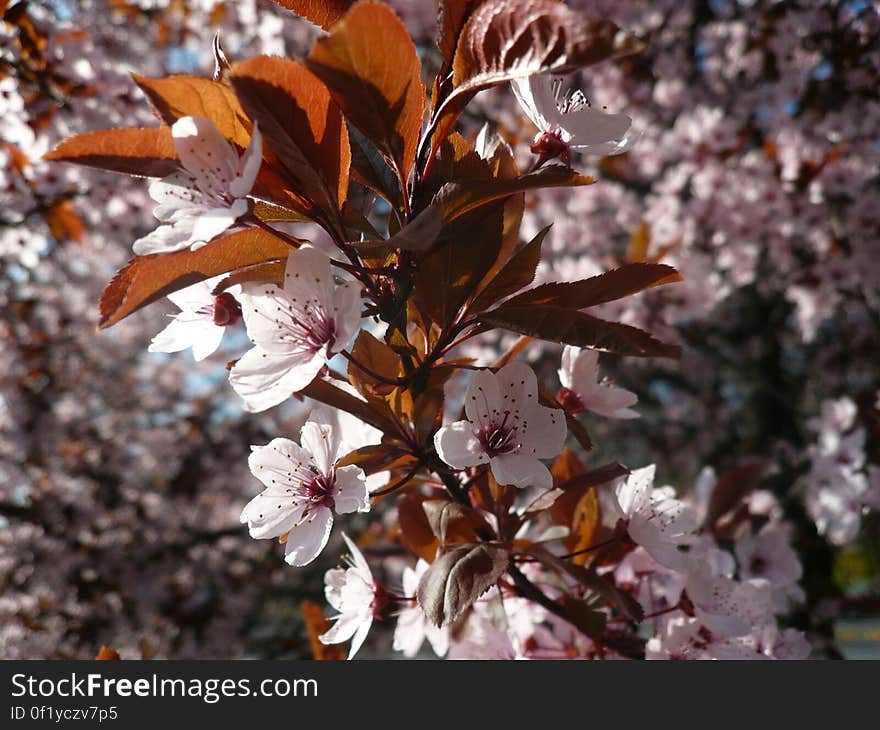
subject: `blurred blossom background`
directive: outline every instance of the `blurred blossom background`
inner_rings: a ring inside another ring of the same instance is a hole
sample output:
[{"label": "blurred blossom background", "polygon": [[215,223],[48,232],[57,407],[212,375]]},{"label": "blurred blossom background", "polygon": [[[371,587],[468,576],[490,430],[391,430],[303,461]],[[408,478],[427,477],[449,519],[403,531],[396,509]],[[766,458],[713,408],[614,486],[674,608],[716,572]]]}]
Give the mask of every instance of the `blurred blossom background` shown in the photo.
[{"label": "blurred blossom background", "polygon": [[[840,2],[572,0],[568,4],[614,21],[647,42],[644,53],[588,69],[576,80],[594,106],[630,115],[642,137],[627,155],[573,162],[599,183],[527,197],[526,237],[553,222],[539,278],[546,281],[587,277],[629,260],[662,261],[678,268],[685,282],[605,306],[612,318],[642,326],[685,347],[681,362],[602,358],[603,371],[638,396],[639,420],[586,420],[597,446],[590,463],[618,459],[632,468],[656,462],[659,480],[686,493],[709,468],[719,475],[748,459],[763,458],[769,466],[758,494],[768,519],[785,519],[802,566],[803,599],[793,607],[790,624],[807,632],[817,657],[875,656],[880,610],[880,205],[880,3]],[[243,333],[200,364],[188,351],[169,356],[146,351],[174,308],[161,302],[107,331],[96,331],[100,290],[131,255],[131,242],[155,226],[145,181],[40,160],[71,133],[156,123],[131,75],[212,74],[212,38],[218,30],[230,61],[257,54],[304,55],[320,30],[269,1],[172,0],[0,2],[0,391],[0,658],[89,658],[105,643],[124,657],[211,658],[311,656],[298,602],[321,596],[323,572],[338,560],[333,546],[304,571],[284,565],[277,543],[250,540],[238,514],[258,488],[246,465],[250,446],[295,433],[305,413],[296,400],[261,415],[246,414],[226,381],[225,363],[241,354]],[[462,119],[463,132],[474,135],[486,121],[496,125],[526,167],[533,131],[506,86],[480,94]],[[392,1],[415,38],[428,76],[438,68],[433,0]],[[560,349],[533,343],[524,354],[555,390]],[[468,353],[488,362],[503,343],[488,339]],[[388,636],[365,651],[390,654]]]}]

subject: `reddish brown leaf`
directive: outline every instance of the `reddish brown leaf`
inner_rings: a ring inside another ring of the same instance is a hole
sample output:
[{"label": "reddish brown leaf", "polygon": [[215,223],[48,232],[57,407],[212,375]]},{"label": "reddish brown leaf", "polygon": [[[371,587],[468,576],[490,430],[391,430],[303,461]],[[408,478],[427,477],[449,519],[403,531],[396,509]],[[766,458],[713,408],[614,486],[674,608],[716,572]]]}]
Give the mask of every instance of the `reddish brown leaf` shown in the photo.
[{"label": "reddish brown leaf", "polygon": [[177,252],[136,257],[117,273],[103,292],[100,304],[99,328],[109,327],[140,308],[170,293],[223,273],[273,260],[285,259],[291,249],[283,240],[259,229],[248,229],[222,236],[196,251],[185,250]]},{"label": "reddish brown leaf", "polygon": [[460,33],[473,9],[484,0],[440,0],[439,5],[437,45],[446,64],[451,64]]},{"label": "reddish brown leaf", "polygon": [[759,485],[767,467],[767,461],[760,459],[753,459],[743,463],[721,475],[717,481],[710,497],[705,522],[706,526],[711,527],[740,503],[742,499]]},{"label": "reddish brown leaf", "polygon": [[110,171],[148,177],[163,177],[172,173],[180,167],[169,127],[164,126],[156,128],[127,128],[96,131],[74,136],[62,142],[51,152],[44,156],[44,160],[69,162]]},{"label": "reddish brown leaf", "polygon": [[405,27],[393,10],[382,2],[359,2],[332,29],[329,35],[317,40],[307,60],[308,67],[325,82],[337,104],[346,116],[389,159],[403,181],[407,180],[415,157],[416,147],[421,130],[425,98],[424,86],[421,79],[421,66],[414,44]]},{"label": "reddish brown leaf", "polygon": [[643,357],[665,357],[676,358],[680,356],[680,347],[661,342],[648,333],[632,326],[600,319],[571,308],[548,304],[511,304],[507,302],[494,310],[481,314],[477,319],[481,323],[549,341],[578,346],[616,354]]},{"label": "reddish brown leaf", "polygon": [[340,112],[325,85],[302,65],[293,61],[276,57],[258,56],[233,65],[231,81],[236,94],[252,119],[258,122],[266,142],[286,170],[295,189],[320,206],[338,211],[346,199],[351,158],[347,131]]},{"label": "reddish brown leaf", "polygon": [[418,601],[429,621],[438,626],[449,625],[495,583],[507,569],[509,554],[504,548],[484,543],[456,545],[441,553],[431,565],[420,581],[417,592]]},{"label": "reddish brown leaf", "polygon": [[548,225],[510,259],[474,300],[471,309],[474,313],[482,311],[496,302],[516,292],[532,283],[541,257],[541,246],[551,226]]},{"label": "reddish brown leaf", "polygon": [[573,282],[547,283],[524,292],[508,301],[508,305],[549,304],[576,309],[583,309],[623,298],[657,286],[683,280],[679,273],[672,267],[664,264],[642,263],[631,263],[587,279]]},{"label": "reddish brown leaf", "polygon": [[317,25],[327,30],[342,17],[355,2],[355,0],[273,0],[278,4]]},{"label": "reddish brown leaf", "polygon": [[579,174],[568,168],[560,165],[550,165],[531,173],[508,179],[473,180],[447,183],[435,197],[433,203],[439,207],[447,221],[452,220],[465,213],[489,202],[521,192],[534,189],[560,187],[577,187],[594,183],[595,179]]}]

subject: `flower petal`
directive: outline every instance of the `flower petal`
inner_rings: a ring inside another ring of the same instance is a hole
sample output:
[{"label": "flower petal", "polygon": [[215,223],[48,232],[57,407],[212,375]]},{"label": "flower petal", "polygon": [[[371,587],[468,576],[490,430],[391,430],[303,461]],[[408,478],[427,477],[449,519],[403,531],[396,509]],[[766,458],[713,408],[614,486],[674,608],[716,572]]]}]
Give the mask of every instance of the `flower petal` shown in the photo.
[{"label": "flower petal", "polygon": [[311,510],[306,518],[289,530],[285,547],[285,560],[289,565],[299,567],[309,564],[321,553],[328,541],[333,522],[333,515],[331,510],[326,507],[320,506]]},{"label": "flower petal", "polygon": [[520,487],[533,486],[548,489],[552,487],[552,476],[548,468],[540,461],[532,455],[517,453],[511,453],[498,456],[492,458],[490,463],[492,472],[499,484]]},{"label": "flower petal", "polygon": [[245,402],[245,409],[251,412],[260,412],[279,404],[308,385],[319,372],[325,361],[322,353],[295,352],[289,355],[280,355],[266,352],[259,346],[247,352],[230,371],[229,380],[232,387]]},{"label": "flower petal", "polygon": [[439,456],[445,463],[454,468],[460,469],[488,462],[489,458],[474,435],[473,427],[469,421],[459,421],[439,430],[434,438],[435,447]]}]

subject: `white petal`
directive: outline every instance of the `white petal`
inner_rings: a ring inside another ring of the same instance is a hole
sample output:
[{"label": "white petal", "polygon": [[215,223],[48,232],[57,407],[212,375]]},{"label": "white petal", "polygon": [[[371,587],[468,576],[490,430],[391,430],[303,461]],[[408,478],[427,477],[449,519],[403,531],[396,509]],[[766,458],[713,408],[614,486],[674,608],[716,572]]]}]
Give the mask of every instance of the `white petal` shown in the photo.
[{"label": "white petal", "polygon": [[233,388],[244,401],[246,410],[253,412],[260,412],[279,404],[308,385],[319,372],[325,361],[323,354],[295,353],[287,356],[267,353],[260,347],[255,347],[246,353],[230,371],[229,381]]},{"label": "white petal", "polygon": [[620,511],[622,517],[628,517],[644,508],[648,504],[655,473],[655,465],[652,464],[644,468],[633,470],[623,484],[618,485],[615,491],[616,505]]},{"label": "white petal", "polygon": [[586,107],[577,111],[564,115],[563,127],[572,135],[571,143],[574,148],[585,146],[591,147],[597,145],[612,141],[622,140],[626,135],[632,123],[631,118],[624,114],[608,114]]},{"label": "white petal", "polygon": [[529,454],[534,457],[541,458],[552,458],[561,453],[567,433],[567,424],[563,410],[536,405],[524,412],[519,453]]},{"label": "white petal", "polygon": [[[197,341],[205,326],[204,322],[188,319],[182,319],[175,317],[168,325],[153,338],[148,348],[149,352],[171,353],[181,351],[190,347]],[[208,323],[217,330],[213,323]]]},{"label": "white petal", "polygon": [[336,469],[336,490],[334,494],[335,509],[338,514],[345,514],[353,512],[365,512],[370,510],[370,502],[366,479],[362,468],[353,465]]},{"label": "white petal", "polygon": [[133,242],[133,252],[137,255],[145,255],[172,252],[186,249],[190,244],[190,237],[195,220],[188,217],[169,225],[161,225],[143,237]]},{"label": "white petal", "polygon": [[472,377],[465,396],[465,412],[469,421],[479,427],[487,423],[493,411],[503,408],[500,384],[497,376],[487,369],[478,371]]},{"label": "white petal", "polygon": [[319,507],[312,510],[307,518],[290,529],[285,546],[285,560],[289,565],[299,567],[309,564],[317,557],[327,544],[333,522],[333,515],[331,509],[324,507]]},{"label": "white petal", "polygon": [[398,616],[397,624],[393,636],[393,650],[402,652],[408,658],[414,657],[418,652],[425,638],[425,618],[421,608],[417,606],[403,609]]},{"label": "white petal", "polygon": [[192,175],[182,172],[176,172],[166,177],[151,183],[148,190],[151,198],[158,204],[154,211],[155,217],[161,221],[168,222],[181,210],[187,210],[192,208],[196,199],[202,195],[193,189],[195,181]]},{"label": "white petal", "polygon": [[250,536],[255,539],[266,539],[279,537],[289,532],[302,519],[304,504],[295,501],[288,496],[273,495],[266,490],[253,498],[246,506],[241,513],[240,520],[248,525]]},{"label": "white petal", "polygon": [[373,584],[372,574],[369,565],[361,552],[352,540],[348,536],[345,532],[342,532],[342,536],[347,546],[353,564],[363,579],[369,584]]},{"label": "white petal", "polygon": [[257,123],[255,121],[250,142],[239,163],[240,173],[230,184],[229,191],[235,198],[244,198],[252,190],[262,162],[262,137],[259,131]]},{"label": "white petal", "polygon": [[286,438],[275,438],[264,446],[252,446],[252,450],[248,460],[248,466],[253,475],[257,478],[269,489],[278,489],[279,494],[287,493],[287,487],[296,486],[310,473],[311,455],[303,449],[295,442]]},{"label": "white petal", "polygon": [[352,639],[352,641],[347,659],[352,660],[363,644],[370,630],[372,622],[372,617],[361,621]]},{"label": "white petal", "polygon": [[360,622],[358,615],[348,614],[341,614],[335,618],[335,623],[323,634],[318,639],[325,644],[336,644],[345,642],[353,636],[358,629]]},{"label": "white petal", "polygon": [[229,207],[220,207],[201,212],[195,220],[190,239],[190,243],[209,242],[232,226],[238,217],[247,212],[248,205],[246,200],[237,200]]},{"label": "white petal", "polygon": [[335,285],[329,257],[322,251],[312,246],[305,245],[289,254],[285,268],[284,289],[288,296],[302,299],[311,298],[317,299],[328,311],[332,311],[335,295]]},{"label": "white petal", "polygon": [[215,325],[211,322],[206,322],[199,331],[192,345],[193,355],[195,361],[201,361],[212,354],[219,348],[226,328]]},{"label": "white petal", "polygon": [[547,489],[552,487],[552,476],[548,468],[540,461],[531,455],[515,453],[511,453],[493,457],[490,462],[493,475],[499,484],[520,487],[534,486]]},{"label": "white petal", "polygon": [[361,317],[361,291],[359,285],[347,281],[336,288],[333,312],[336,328],[335,340],[333,346],[333,351],[338,352],[349,347],[359,329]]},{"label": "white petal", "polygon": [[489,458],[474,435],[473,426],[469,421],[459,421],[440,429],[434,437],[434,442],[438,455],[445,463],[454,468],[459,469],[487,462]]},{"label": "white petal", "polygon": [[335,460],[336,449],[334,442],[334,432],[330,425],[310,420],[302,426],[300,441],[303,448],[311,454],[319,472],[324,475],[330,476]]},{"label": "white petal", "polygon": [[238,162],[238,155],[212,121],[206,117],[192,116],[179,118],[172,127],[172,134],[176,151],[184,168],[198,179],[216,177],[228,184],[233,179]]}]

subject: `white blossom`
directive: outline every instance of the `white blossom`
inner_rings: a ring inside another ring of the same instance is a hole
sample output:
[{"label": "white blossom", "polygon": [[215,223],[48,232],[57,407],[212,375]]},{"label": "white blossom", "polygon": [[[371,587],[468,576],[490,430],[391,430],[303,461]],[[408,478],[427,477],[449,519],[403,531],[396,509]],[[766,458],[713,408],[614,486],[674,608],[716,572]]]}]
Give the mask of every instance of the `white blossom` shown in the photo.
[{"label": "white blossom", "polygon": [[653,488],[655,465],[651,465],[632,471],[625,481],[617,486],[613,506],[621,519],[625,520],[630,538],[643,547],[660,564],[677,571],[686,572],[689,565],[688,555],[679,550],[679,546],[691,544],[694,539],[693,533],[697,526],[694,512],[690,506],[675,498],[671,487]]},{"label": "white blossom", "polygon": [[243,315],[248,334],[255,346],[242,357],[230,371],[229,382],[245,402],[245,409],[252,412],[263,411],[282,402],[292,394],[305,388],[315,377],[331,356],[348,346],[356,331],[360,320],[360,289],[349,281],[335,282],[328,256],[316,248],[304,246],[288,255],[283,286],[244,284],[241,300]]},{"label": "white blossom", "polygon": [[532,144],[532,151],[547,158],[558,157],[566,164],[570,164],[570,150],[599,156],[617,155],[627,151],[635,142],[638,137],[630,132],[632,119],[624,114],[610,114],[593,109],[581,90],[562,92],[562,78],[544,74],[511,81],[512,89],[524,112],[539,130]]},{"label": "white blossom", "polygon": [[568,411],[575,415],[587,410],[609,418],[627,419],[638,418],[639,414],[630,407],[638,401],[637,395],[627,390],[599,380],[598,352],[587,349],[582,350],[572,346],[566,346],[563,351],[561,365],[558,373],[562,387],[558,399]]},{"label": "white blossom", "polygon": [[489,464],[493,475],[499,484],[521,487],[532,486],[547,488],[552,487],[552,477],[548,468],[539,460],[554,457],[561,452],[567,430],[564,415],[560,410],[539,406],[536,375],[527,365],[511,362],[494,374],[486,369],[474,374],[465,396],[465,411],[467,418],[443,428],[435,435],[435,446],[441,459],[453,468],[461,469],[482,464]]},{"label": "white blossom", "polygon": [[233,287],[217,296],[212,293],[216,285],[221,281],[222,277],[214,277],[168,295],[168,299],[178,307],[179,313],[173,316],[172,321],[152,339],[148,351],[153,352],[170,353],[192,348],[194,360],[200,361],[212,354],[220,345],[226,327],[237,322],[241,316],[241,308],[234,295],[240,291],[239,287]]},{"label": "white blossom", "polygon": [[249,146],[241,157],[209,118],[196,116],[179,118],[172,127],[174,145],[183,169],[153,183],[149,189],[150,195],[157,204],[153,214],[161,223],[156,229],[133,243],[134,254],[141,255],[171,252],[187,249],[196,250],[229,228],[248,211],[247,197],[254,184],[262,161],[262,143],[259,131],[255,123]]},{"label": "white blossom", "polygon": [[325,596],[329,604],[339,612],[334,618],[335,624],[318,638],[325,644],[338,644],[352,639],[348,659],[352,659],[363,644],[369,631],[375,614],[383,608],[387,599],[384,592],[374,580],[369,566],[361,552],[345,533],[341,533],[350,553],[347,559],[349,567],[331,569],[325,573]]},{"label": "white blossom", "polygon": [[337,467],[336,462],[358,446],[346,441],[338,412],[320,406],[315,409],[301,430],[301,445],[287,438],[275,438],[266,446],[253,446],[249,462],[250,471],[265,485],[264,491],[252,499],[241,513],[241,522],[248,524],[250,535],[256,539],[284,537],[286,563],[295,566],[303,566],[313,561],[326,545],[333,522],[333,515],[368,511],[370,507],[366,478],[362,469],[353,465]]}]

